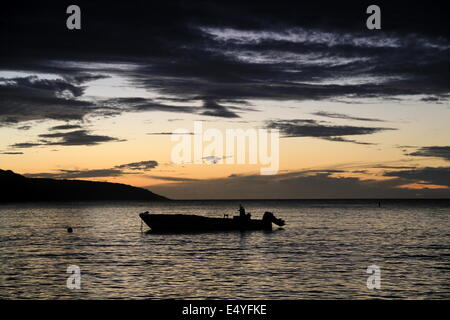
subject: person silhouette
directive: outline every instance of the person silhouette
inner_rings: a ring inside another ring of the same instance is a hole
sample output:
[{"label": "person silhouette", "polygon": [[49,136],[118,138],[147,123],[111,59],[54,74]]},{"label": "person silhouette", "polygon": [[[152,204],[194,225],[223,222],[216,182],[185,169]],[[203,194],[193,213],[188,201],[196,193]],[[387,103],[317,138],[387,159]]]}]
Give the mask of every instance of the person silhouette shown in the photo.
[{"label": "person silhouette", "polygon": [[247,215],[245,213],[245,209],[240,203],[239,208],[240,217],[243,218]]}]

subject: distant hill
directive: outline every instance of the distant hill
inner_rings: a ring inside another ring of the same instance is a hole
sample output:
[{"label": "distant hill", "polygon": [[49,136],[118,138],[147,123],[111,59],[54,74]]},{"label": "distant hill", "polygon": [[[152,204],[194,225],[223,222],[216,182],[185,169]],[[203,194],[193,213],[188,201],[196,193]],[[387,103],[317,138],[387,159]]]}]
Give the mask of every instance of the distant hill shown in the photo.
[{"label": "distant hill", "polygon": [[136,200],[169,200],[164,197],[151,192],[145,189],[123,184],[103,182],[86,181],[78,180],[60,180],[41,178],[28,178],[9,170],[0,170],[0,203],[9,202],[53,201],[96,201],[109,200],[113,201]]}]

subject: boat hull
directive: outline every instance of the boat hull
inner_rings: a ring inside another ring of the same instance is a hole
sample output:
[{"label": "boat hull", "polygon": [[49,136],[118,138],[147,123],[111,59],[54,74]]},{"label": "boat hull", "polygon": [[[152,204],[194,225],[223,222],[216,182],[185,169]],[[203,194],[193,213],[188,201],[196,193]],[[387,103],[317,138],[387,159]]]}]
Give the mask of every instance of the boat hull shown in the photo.
[{"label": "boat hull", "polygon": [[227,218],[213,218],[194,215],[170,214],[157,214],[141,213],[140,216],[143,221],[149,226],[152,232],[202,232],[225,231],[267,230],[268,231],[272,230],[272,222],[267,220],[249,219],[243,219],[239,217]]}]

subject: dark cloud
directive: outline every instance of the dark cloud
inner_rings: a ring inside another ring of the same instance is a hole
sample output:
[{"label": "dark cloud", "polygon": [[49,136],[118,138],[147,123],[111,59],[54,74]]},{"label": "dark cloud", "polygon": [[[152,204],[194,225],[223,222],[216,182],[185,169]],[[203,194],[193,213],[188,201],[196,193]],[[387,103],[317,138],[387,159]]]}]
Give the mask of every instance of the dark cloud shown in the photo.
[{"label": "dark cloud", "polygon": [[344,114],[331,112],[321,111],[317,111],[319,112],[312,113],[313,115],[325,117],[340,119],[351,120],[363,121],[374,122],[384,122],[384,120],[382,120],[374,118],[354,117],[354,116]]},{"label": "dark cloud", "polygon": [[[317,29],[297,28],[257,30],[249,30],[216,27],[199,29],[210,43],[206,49],[201,44],[184,47],[178,58],[171,57],[170,61],[158,59],[158,64],[137,69],[143,75],[135,79],[137,84],[146,87],[156,88],[164,95],[180,96],[190,100],[208,96],[215,101],[229,99],[320,100],[341,97],[364,97],[373,98],[392,97],[398,95],[443,95],[449,91],[444,79],[448,78],[438,70],[446,67],[446,57],[449,44],[445,42],[439,45],[431,40],[380,34],[375,36],[359,33],[342,33]],[[424,65],[410,65],[403,60],[407,57],[423,61],[423,53],[431,59]],[[145,74],[151,74],[152,78],[147,78]],[[396,50],[396,55],[391,54],[392,50]],[[434,85],[425,87],[425,83]]]},{"label": "dark cloud", "polygon": [[331,172],[314,172],[307,170],[296,172],[289,172],[271,176],[251,175],[235,175],[225,178],[171,183],[152,186],[153,191],[171,196],[176,199],[295,199],[334,198],[414,198],[418,197],[443,198],[448,198],[450,194],[450,189],[435,189],[413,190],[400,187],[412,181],[397,177],[387,180],[363,180],[353,177],[346,177],[336,176]]},{"label": "dark cloud", "polygon": [[71,170],[60,170],[56,172],[48,173],[44,173],[24,174],[28,177],[48,178],[59,179],[72,179],[83,178],[116,177],[132,174],[138,174],[141,172],[150,170],[158,166],[158,162],[153,160],[147,160],[149,161],[144,161],[124,164],[116,166],[112,168],[102,169]]},{"label": "dark cloud", "polygon": [[205,115],[218,117],[229,118],[239,118],[239,115],[231,111],[222,105],[218,104],[216,101],[212,100],[204,100],[203,104],[203,108],[206,110],[200,114]]},{"label": "dark cloud", "polygon": [[351,173],[364,174],[368,173],[368,170],[355,170],[351,171]]},{"label": "dark cloud", "polygon": [[174,112],[183,113],[193,113],[199,108],[191,106],[179,106],[163,104],[150,99],[138,97],[134,97],[132,98],[120,98],[108,99],[101,102],[104,106],[116,111],[116,112],[131,111],[137,112],[156,111]]},{"label": "dark cloud", "polygon": [[76,74],[71,76],[67,76],[67,78],[71,80],[77,84],[81,84],[92,81],[102,79],[109,78],[109,76],[108,75],[98,74],[86,74],[80,73],[82,74]]},{"label": "dark cloud", "polygon": [[311,169],[309,170],[304,170],[300,172],[302,173],[295,173],[298,174],[317,173],[325,173],[329,174],[338,173],[343,173],[347,171],[335,169]]},{"label": "dark cloud", "polygon": [[139,170],[147,170],[152,169],[158,166],[158,162],[153,160],[148,160],[150,161],[145,161],[130,163],[117,166],[115,167],[120,169]]},{"label": "dark cloud", "polygon": [[[229,110],[229,108],[242,109],[237,107],[230,107],[228,108],[220,104],[213,100],[198,98],[203,101],[203,107],[179,105],[174,105],[161,103],[152,99],[137,97],[131,98],[117,98],[105,100],[101,102],[102,105],[118,112],[126,111],[131,112],[141,112],[158,111],[184,113],[196,113],[209,116],[227,118],[235,118],[239,117],[237,114]],[[194,101],[199,99],[184,99],[188,101]],[[252,108],[247,111],[254,111]],[[170,101],[175,99],[169,99]]]},{"label": "dark cloud", "polygon": [[54,126],[50,128],[48,129],[52,131],[55,130],[69,130],[83,128],[79,125],[72,125],[66,124],[68,125],[62,125]]},{"label": "dark cloud", "polygon": [[376,145],[373,143],[358,141],[353,139],[349,139],[340,137],[322,137],[322,139],[330,141],[339,142],[347,142],[362,145]]},{"label": "dark cloud", "polygon": [[284,137],[314,137],[334,141],[350,142],[362,144],[369,144],[371,143],[360,142],[344,138],[341,136],[368,135],[387,130],[396,130],[392,128],[370,127],[348,126],[344,126],[323,124],[317,121],[309,119],[296,119],[290,120],[267,121],[267,128],[275,129],[279,129]]},{"label": "dark cloud", "polygon": [[383,165],[376,165],[378,166],[374,166],[371,168],[384,169],[398,169],[396,170],[403,169],[413,169],[417,168],[414,166],[399,166]]},{"label": "dark cloud", "polygon": [[0,123],[17,123],[23,121],[48,119],[63,120],[80,120],[87,114],[93,111],[96,106],[91,102],[74,99],[81,95],[84,89],[80,87],[72,85],[64,80],[53,80],[41,79],[37,77],[31,76],[30,77],[9,79],[5,82],[0,82],[0,95],[2,98],[0,104]]},{"label": "dark cloud", "polygon": [[448,101],[449,95],[446,95],[444,94],[440,96],[430,96],[422,98],[421,97],[421,101],[433,103],[437,104],[441,104],[447,101]]},{"label": "dark cloud", "polygon": [[28,143],[27,142],[23,143],[16,143],[9,146],[12,148],[29,148],[37,146],[39,146],[42,144],[40,143],[30,143],[32,142]]},{"label": "dark cloud", "polygon": [[100,169],[96,170],[61,170],[55,173],[45,173],[27,174],[24,175],[31,178],[42,178],[63,179],[91,178],[108,177],[114,177],[121,176],[125,173],[121,170],[115,169]]},{"label": "dark cloud", "polygon": [[38,135],[42,139],[37,142],[15,143],[9,147],[16,148],[29,148],[37,146],[52,146],[56,145],[67,146],[79,146],[81,145],[86,146],[97,145],[101,143],[116,141],[125,141],[113,137],[101,135],[97,135],[91,134],[86,130],[76,130],[78,131],[62,132],[43,134]]},{"label": "dark cloud", "polygon": [[423,168],[419,168],[411,170],[396,171],[392,171],[384,173],[385,176],[396,177],[411,181],[412,182],[433,184],[446,186],[450,187],[450,167],[427,167]]},{"label": "dark cloud", "polygon": [[66,146],[85,145],[83,146],[95,145],[106,142],[117,141],[124,141],[113,137],[101,135],[95,135],[91,134],[86,130],[78,130],[76,131],[64,132],[44,134],[39,135],[39,137],[47,139],[52,139],[43,143],[45,145],[61,145]]},{"label": "dark cloud", "polygon": [[23,130],[27,131],[27,130],[31,129],[32,126],[28,125],[25,125],[17,127],[18,130]]},{"label": "dark cloud", "polygon": [[161,176],[151,175],[153,176],[149,176],[149,177],[154,179],[167,181],[178,182],[199,181],[197,180],[199,179],[187,178],[179,177],[165,176]]},{"label": "dark cloud", "polygon": [[435,157],[450,161],[450,146],[429,146],[425,147],[422,147],[418,150],[414,152],[407,154],[413,156],[414,156]]},{"label": "dark cloud", "polygon": [[[121,106],[112,106],[102,112],[105,116],[127,111],[158,111],[196,113],[217,117],[234,118],[239,116],[234,108],[225,104],[241,104],[243,111],[248,110],[248,99],[289,100],[351,100],[357,98],[393,98],[398,95],[408,96],[418,95],[427,101],[447,101],[449,92],[449,62],[450,48],[448,20],[439,5],[427,6],[403,5],[383,2],[383,31],[369,32],[364,28],[365,5],[344,4],[260,3],[256,12],[253,3],[227,1],[226,5],[195,1],[188,3],[124,3],[116,4],[97,2],[80,3],[83,12],[87,12],[83,19],[84,28],[78,32],[68,32],[61,22],[61,12],[65,12],[65,4],[56,5],[44,2],[20,7],[10,3],[1,8],[1,23],[7,26],[2,35],[3,47],[0,69],[47,73],[60,75],[61,79],[33,82],[28,78],[16,80],[15,87],[1,85],[1,94],[7,98],[0,112],[3,121],[23,121],[27,119],[79,119],[106,106],[79,99],[89,81],[112,75],[126,77],[133,85],[159,94],[158,102],[143,98],[115,101]],[[167,105],[159,101],[184,102],[202,102],[204,107]],[[36,12],[47,12],[37,17]],[[27,22],[33,20],[33,28]]]},{"label": "dark cloud", "polygon": [[0,154],[11,155],[19,155],[24,153],[22,152],[3,152]]},{"label": "dark cloud", "polygon": [[16,78],[8,79],[7,85],[13,85],[22,88],[26,88],[32,90],[39,90],[45,92],[52,92],[56,94],[61,94],[66,91],[69,96],[78,97],[82,95],[84,91],[84,87],[75,85],[63,79],[43,79],[36,76],[29,76],[22,78]]}]

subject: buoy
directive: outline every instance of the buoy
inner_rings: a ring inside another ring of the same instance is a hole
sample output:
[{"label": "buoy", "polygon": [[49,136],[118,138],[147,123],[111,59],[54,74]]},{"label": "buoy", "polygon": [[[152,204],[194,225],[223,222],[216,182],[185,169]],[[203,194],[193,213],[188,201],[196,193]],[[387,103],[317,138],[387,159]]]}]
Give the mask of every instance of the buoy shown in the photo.
[{"label": "buoy", "polygon": [[72,227],[68,227],[67,230],[68,233],[72,233],[73,231]]}]

